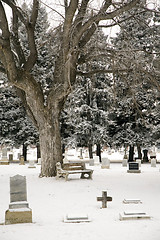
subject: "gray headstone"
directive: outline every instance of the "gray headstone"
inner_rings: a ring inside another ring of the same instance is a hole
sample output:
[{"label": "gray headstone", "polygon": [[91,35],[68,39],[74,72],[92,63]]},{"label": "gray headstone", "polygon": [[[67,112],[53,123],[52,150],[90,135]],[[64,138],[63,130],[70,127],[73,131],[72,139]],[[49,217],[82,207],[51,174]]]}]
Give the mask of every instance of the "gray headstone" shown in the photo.
[{"label": "gray headstone", "polygon": [[122,161],[122,165],[123,167],[127,167],[128,160],[124,158]]},{"label": "gray headstone", "polygon": [[102,163],[101,168],[105,168],[109,169],[110,167],[110,160],[106,157],[104,158],[102,158]]},{"label": "gray headstone", "polygon": [[94,166],[94,159],[89,159],[89,164],[90,166]]},{"label": "gray headstone", "polygon": [[27,201],[26,183],[26,177],[24,176],[18,175],[14,175],[16,176],[10,177],[10,202],[16,202]]},{"label": "gray headstone", "polygon": [[2,159],[7,159],[7,148],[3,148],[2,151]]},{"label": "gray headstone", "polygon": [[152,158],[151,161],[151,167],[156,167],[156,158]]}]

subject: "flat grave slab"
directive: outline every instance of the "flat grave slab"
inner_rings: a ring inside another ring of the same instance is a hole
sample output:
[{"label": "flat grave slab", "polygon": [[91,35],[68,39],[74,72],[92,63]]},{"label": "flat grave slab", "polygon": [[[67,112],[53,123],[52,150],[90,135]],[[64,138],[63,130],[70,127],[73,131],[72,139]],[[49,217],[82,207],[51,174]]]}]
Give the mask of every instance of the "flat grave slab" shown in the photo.
[{"label": "flat grave slab", "polygon": [[144,212],[139,212],[141,211],[135,212],[137,211],[132,211],[128,212],[130,211],[126,211],[124,212],[119,214],[119,220],[137,220],[146,219],[150,219],[151,217],[147,214]]},{"label": "flat grave slab", "polygon": [[123,203],[128,204],[138,204],[143,202],[139,199],[125,199],[124,198]]},{"label": "flat grave slab", "polygon": [[90,222],[91,221],[88,216],[87,214],[82,215],[81,213],[81,215],[75,214],[67,214],[64,218],[64,222],[67,223],[77,223],[86,222]]}]

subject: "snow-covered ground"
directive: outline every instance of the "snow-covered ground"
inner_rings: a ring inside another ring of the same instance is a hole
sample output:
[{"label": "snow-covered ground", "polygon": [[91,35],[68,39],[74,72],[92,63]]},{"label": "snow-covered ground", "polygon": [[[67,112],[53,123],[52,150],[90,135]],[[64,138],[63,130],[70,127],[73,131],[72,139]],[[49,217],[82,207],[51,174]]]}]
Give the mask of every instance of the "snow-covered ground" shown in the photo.
[{"label": "snow-covered ground", "polygon": [[[64,179],[57,180],[54,178],[39,178],[40,166],[38,165],[33,169],[28,168],[28,164],[24,165],[14,164],[7,166],[0,166],[0,223],[4,223],[5,219],[5,212],[8,208],[10,199],[9,194],[9,177],[18,174],[26,176],[27,180],[27,192],[29,205],[33,213],[33,223],[27,224],[5,225],[0,225],[0,240],[59,240],[120,240],[160,240],[160,174],[159,167],[159,163],[156,168],[151,167],[150,164],[142,164],[141,168],[142,172],[138,174],[132,173],[127,173],[127,167],[122,167],[122,163],[111,163],[110,169],[103,169],[99,166],[90,167],[87,163],[86,167],[94,169],[93,180],[87,180],[79,179],[79,175],[71,175],[69,181],[65,182]],[[152,219],[146,220],[139,220],[119,221],[119,214],[127,210],[132,210],[144,211],[150,215]],[[67,214],[83,214],[87,214],[92,221],[88,223],[63,223],[63,217]],[[101,210],[101,202],[97,202],[97,197],[102,195],[102,190],[107,190],[109,196],[113,197],[113,201],[108,203],[108,208]],[[125,198],[141,199],[142,204],[125,204],[121,201]]]}]

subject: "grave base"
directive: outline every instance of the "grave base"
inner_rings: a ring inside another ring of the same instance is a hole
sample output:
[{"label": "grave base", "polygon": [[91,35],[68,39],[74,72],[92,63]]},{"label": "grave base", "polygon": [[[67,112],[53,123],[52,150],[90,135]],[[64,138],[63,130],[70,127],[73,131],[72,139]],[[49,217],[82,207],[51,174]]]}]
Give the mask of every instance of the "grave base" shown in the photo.
[{"label": "grave base", "polygon": [[0,165],[9,165],[9,161],[7,160],[1,160],[0,163]]},{"label": "grave base", "polygon": [[136,214],[130,215],[132,214],[128,215],[127,215],[123,213],[124,214],[119,214],[119,219],[120,221],[125,220],[137,220],[146,219],[150,219],[150,216],[146,214]]},{"label": "grave base", "polygon": [[127,170],[127,173],[141,173],[141,170]]},{"label": "grave base", "polygon": [[101,166],[101,169],[110,169],[110,166]]},{"label": "grave base", "polygon": [[5,213],[5,223],[6,225],[10,224],[25,223],[32,223],[32,210],[29,208],[24,208],[20,209],[8,209]]}]

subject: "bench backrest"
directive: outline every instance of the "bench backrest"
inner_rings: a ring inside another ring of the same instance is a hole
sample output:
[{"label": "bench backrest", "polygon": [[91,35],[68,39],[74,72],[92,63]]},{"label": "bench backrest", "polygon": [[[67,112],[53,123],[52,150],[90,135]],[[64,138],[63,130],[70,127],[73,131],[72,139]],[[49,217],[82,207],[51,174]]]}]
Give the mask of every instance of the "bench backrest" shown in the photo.
[{"label": "bench backrest", "polygon": [[85,163],[79,162],[76,162],[72,163],[64,163],[63,165],[63,169],[66,170],[72,171],[73,169],[73,171],[76,170],[85,170],[86,168],[85,167]]}]

